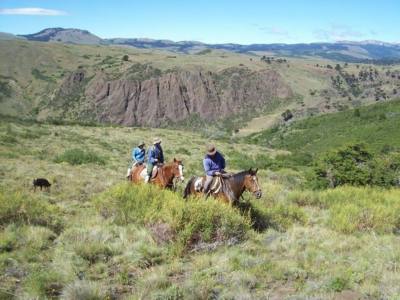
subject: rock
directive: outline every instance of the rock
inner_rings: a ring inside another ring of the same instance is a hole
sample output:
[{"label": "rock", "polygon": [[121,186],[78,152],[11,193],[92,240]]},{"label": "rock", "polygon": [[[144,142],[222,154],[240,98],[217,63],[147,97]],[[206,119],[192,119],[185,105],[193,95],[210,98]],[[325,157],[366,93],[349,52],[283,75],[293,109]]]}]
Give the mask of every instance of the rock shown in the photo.
[{"label": "rock", "polygon": [[[184,120],[191,116],[197,116],[204,120],[212,121],[224,118],[248,110],[261,108],[271,101],[277,99],[285,100],[293,95],[292,91],[277,72],[272,70],[252,71],[246,68],[229,68],[215,74],[202,71],[178,71],[166,73],[143,80],[133,80],[123,76],[119,79],[109,80],[105,74],[101,73],[96,74],[84,88],[85,107],[89,107],[96,121],[132,126],[136,125],[157,127]],[[82,69],[69,76],[62,85],[58,94],[68,100],[74,97],[68,97],[68,90],[73,94],[82,88],[85,74]]]}]

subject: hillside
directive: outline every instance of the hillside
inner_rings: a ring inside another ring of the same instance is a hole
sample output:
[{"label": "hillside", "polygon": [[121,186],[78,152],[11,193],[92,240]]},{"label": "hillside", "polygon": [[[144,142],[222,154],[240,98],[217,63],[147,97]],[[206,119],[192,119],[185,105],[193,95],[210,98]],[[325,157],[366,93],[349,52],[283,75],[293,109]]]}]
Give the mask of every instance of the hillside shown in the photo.
[{"label": "hillside", "polygon": [[332,112],[397,97],[400,90],[400,70],[398,65],[382,66],[367,64],[340,64],[332,61],[307,58],[285,58],[261,55],[232,53],[218,50],[208,51],[197,54],[180,54],[155,50],[147,50],[113,46],[67,45],[59,43],[46,43],[26,41],[7,40],[0,42],[0,88],[1,108],[2,114],[36,117],[40,119],[60,118],[74,120],[103,122],[129,125],[164,126],[176,123],[191,126],[199,120],[202,128],[205,122],[209,125],[215,121],[238,120],[229,126],[231,130],[238,130],[254,117],[261,117],[260,122],[252,122],[239,133],[248,134],[282,122],[281,114],[289,108],[295,119],[317,114]]},{"label": "hillside", "polygon": [[181,53],[194,53],[209,49],[222,50],[231,52],[252,54],[253,53],[263,53],[267,55],[271,55],[291,57],[315,57],[336,60],[346,62],[364,62],[370,60],[385,61],[396,60],[400,60],[400,45],[396,44],[370,40],[358,42],[346,41],[340,41],[333,43],[313,43],[307,44],[303,43],[295,44],[257,44],[243,45],[231,43],[223,44],[210,44],[194,41],[182,41],[176,42],[169,40],[159,40],[148,38],[118,38],[102,39],[91,33],[86,30],[76,29],[54,28],[47,28],[37,33],[22,35],[20,36],[33,41],[85,44],[121,45],[147,49],[154,49],[171,51]]},{"label": "hillside", "polygon": [[[341,187],[336,189],[319,191],[303,190],[301,186],[305,179],[301,172],[289,169],[286,165],[274,171],[262,166],[258,174],[264,196],[257,201],[247,192],[239,207],[230,207],[218,202],[192,199],[186,202],[180,196],[183,187],[179,184],[177,192],[163,192],[153,188],[127,185],[124,178],[132,146],[143,139],[148,143],[154,135],[162,136],[167,161],[176,156],[184,160],[186,178],[201,173],[201,161],[206,140],[196,133],[185,131],[101,126],[55,125],[2,118],[0,122],[0,294],[1,299],[28,298],[51,299],[61,297],[68,299],[203,299],[211,298],[248,299],[316,298],[321,299],[395,299],[400,296],[398,271],[394,266],[398,263],[399,241],[399,191],[374,188]],[[246,143],[226,143],[219,141],[216,146],[226,155],[229,170],[236,171],[276,159],[289,153]],[[52,184],[50,192],[30,189],[34,177],[47,177]]]},{"label": "hillside", "polygon": [[297,161],[299,165],[309,164],[326,152],[348,145],[364,143],[373,153],[389,152],[400,149],[400,133],[397,129],[400,125],[400,99],[385,103],[380,103],[345,111],[319,116],[315,116],[271,128],[251,135],[244,140],[246,141],[255,144],[277,149],[283,149],[292,152],[296,157],[309,156],[305,162]]},{"label": "hillside", "polygon": [[28,40],[46,42],[56,42],[78,44],[98,44],[101,42],[101,38],[98,37],[85,30],[75,29],[53,28],[47,28],[37,33],[31,34],[21,35],[19,36]]}]

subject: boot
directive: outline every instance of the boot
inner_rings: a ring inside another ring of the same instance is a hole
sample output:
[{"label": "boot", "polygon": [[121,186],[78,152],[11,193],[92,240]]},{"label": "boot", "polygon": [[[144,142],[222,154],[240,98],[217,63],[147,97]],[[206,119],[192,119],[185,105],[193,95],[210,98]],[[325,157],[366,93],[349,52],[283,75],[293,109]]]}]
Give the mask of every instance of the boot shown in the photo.
[{"label": "boot", "polygon": [[131,168],[128,168],[126,177],[129,178],[131,173]]}]

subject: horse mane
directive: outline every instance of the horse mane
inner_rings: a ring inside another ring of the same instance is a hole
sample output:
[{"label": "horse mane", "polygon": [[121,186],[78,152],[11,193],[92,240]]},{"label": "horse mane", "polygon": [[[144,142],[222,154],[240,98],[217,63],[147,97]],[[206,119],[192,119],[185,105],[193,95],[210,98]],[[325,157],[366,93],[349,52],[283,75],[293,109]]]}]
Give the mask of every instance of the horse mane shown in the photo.
[{"label": "horse mane", "polygon": [[[234,202],[239,200],[235,195],[232,189],[231,184],[235,184],[237,181],[237,180],[241,179],[246,175],[251,174],[250,170],[245,170],[234,174],[228,178],[222,180],[222,191]],[[232,181],[233,179],[233,183]]]}]

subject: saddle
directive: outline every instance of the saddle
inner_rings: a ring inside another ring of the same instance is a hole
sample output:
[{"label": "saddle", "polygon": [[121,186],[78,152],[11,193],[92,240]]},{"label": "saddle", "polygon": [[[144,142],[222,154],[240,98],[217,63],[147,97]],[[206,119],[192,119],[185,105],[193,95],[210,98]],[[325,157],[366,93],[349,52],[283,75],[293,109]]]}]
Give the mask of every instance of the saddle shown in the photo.
[{"label": "saddle", "polygon": [[[224,178],[228,178],[228,176],[222,175],[220,176],[214,176],[212,182],[211,181],[209,192],[212,194],[218,194],[220,191],[222,186],[222,182]],[[194,183],[194,187],[196,192],[203,192],[204,189],[205,177],[198,177],[195,181]]]},{"label": "saddle", "polygon": [[[152,175],[150,179],[153,179],[157,176],[159,169],[160,168],[162,167],[160,165],[156,165],[154,167],[153,166]],[[140,173],[140,176],[144,179],[146,178],[147,174],[147,166],[143,165],[143,169]]]}]

